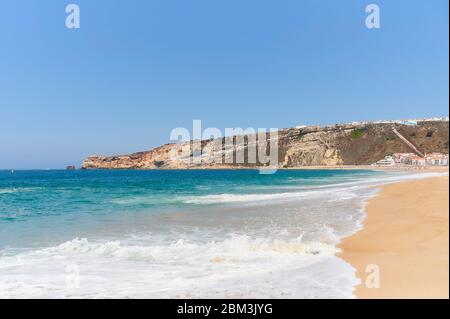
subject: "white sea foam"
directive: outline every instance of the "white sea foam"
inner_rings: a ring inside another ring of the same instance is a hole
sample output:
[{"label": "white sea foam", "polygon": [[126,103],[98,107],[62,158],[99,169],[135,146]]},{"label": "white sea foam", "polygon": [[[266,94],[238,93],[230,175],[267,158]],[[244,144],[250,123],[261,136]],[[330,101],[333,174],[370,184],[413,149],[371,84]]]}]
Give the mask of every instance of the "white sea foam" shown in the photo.
[{"label": "white sea foam", "polygon": [[13,187],[9,188],[0,188],[0,194],[9,194],[23,192],[28,192],[43,189],[42,187]]},{"label": "white sea foam", "polygon": [[[161,261],[165,262],[178,260],[181,261],[186,260],[186,257],[193,258],[208,259],[215,256],[226,259],[227,257],[239,255],[239,259],[252,258],[252,254],[270,254],[287,253],[311,255],[328,254],[337,252],[336,248],[332,245],[328,245],[320,242],[302,243],[301,238],[297,238],[291,241],[287,241],[265,238],[254,238],[244,235],[230,235],[227,239],[218,242],[212,241],[202,244],[194,243],[181,239],[167,245],[150,245],[146,246],[125,244],[120,241],[110,241],[102,243],[91,243],[86,239],[75,239],[54,247],[40,250],[38,254],[53,256],[61,255],[74,256],[79,255],[97,257],[111,257],[121,259],[126,259],[152,261],[156,262]],[[199,255],[198,252],[202,250],[203,254]]]},{"label": "white sea foam", "polygon": [[[187,197],[182,200],[189,204],[208,204],[231,203],[254,202],[263,202],[276,200],[291,199],[299,200],[303,197],[337,195],[330,200],[342,200],[354,198],[356,195],[350,191],[354,190],[402,181],[427,178],[431,177],[447,175],[449,173],[436,173],[421,173],[398,175],[377,177],[373,177],[362,180],[332,184],[313,186],[285,187],[291,189],[303,190],[297,191],[263,194],[235,194],[227,193],[214,195],[210,195]],[[281,187],[273,187],[273,189],[278,189]]]},{"label": "white sea foam", "polygon": [[9,188],[5,189],[0,189],[0,194],[7,194],[14,193],[18,192],[18,189],[11,188],[7,189]]},{"label": "white sea foam", "polygon": [[19,192],[25,190],[22,188],[0,188],[0,194],[10,194]]},{"label": "white sea foam", "polygon": [[[336,247],[320,243],[302,243],[300,237],[291,241],[232,235],[226,240],[201,244],[186,241],[181,239],[168,245],[131,245],[117,241],[98,243],[92,243],[85,239],[75,239],[57,246],[8,256],[4,254],[0,259],[0,297],[41,297],[48,298],[71,297],[210,297],[264,297],[287,298],[327,296],[332,297],[351,297],[352,287],[355,283],[350,275],[353,269],[334,256]],[[67,286],[67,278],[74,275],[66,271],[70,265],[78,271],[80,286],[75,288]],[[327,269],[331,264],[333,269]],[[126,287],[133,287],[132,291]]]}]

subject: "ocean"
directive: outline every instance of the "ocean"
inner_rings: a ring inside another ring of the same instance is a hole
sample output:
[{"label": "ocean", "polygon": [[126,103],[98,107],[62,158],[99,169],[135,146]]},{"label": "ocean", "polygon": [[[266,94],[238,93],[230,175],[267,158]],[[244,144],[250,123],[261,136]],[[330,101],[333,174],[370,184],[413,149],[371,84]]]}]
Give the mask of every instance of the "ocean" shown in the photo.
[{"label": "ocean", "polygon": [[256,170],[173,170],[169,171],[97,170],[90,171],[32,170],[26,171],[0,171],[0,298],[352,298],[357,279],[353,267],[336,256],[337,246],[341,239],[358,231],[364,220],[364,201],[376,193],[380,184],[433,175],[433,173],[389,172],[362,170],[281,170],[274,174],[261,174]]}]

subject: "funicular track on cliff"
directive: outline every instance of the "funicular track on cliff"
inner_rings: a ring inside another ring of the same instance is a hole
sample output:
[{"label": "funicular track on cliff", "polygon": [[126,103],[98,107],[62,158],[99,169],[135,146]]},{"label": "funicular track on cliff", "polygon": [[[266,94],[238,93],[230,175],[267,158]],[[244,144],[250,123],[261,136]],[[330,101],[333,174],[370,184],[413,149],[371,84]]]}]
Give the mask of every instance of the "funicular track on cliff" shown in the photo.
[{"label": "funicular track on cliff", "polygon": [[425,156],[422,152],[417,149],[417,147],[413,144],[400,133],[398,132],[396,128],[393,128],[393,132],[409,147],[418,155],[421,157],[425,157]]}]

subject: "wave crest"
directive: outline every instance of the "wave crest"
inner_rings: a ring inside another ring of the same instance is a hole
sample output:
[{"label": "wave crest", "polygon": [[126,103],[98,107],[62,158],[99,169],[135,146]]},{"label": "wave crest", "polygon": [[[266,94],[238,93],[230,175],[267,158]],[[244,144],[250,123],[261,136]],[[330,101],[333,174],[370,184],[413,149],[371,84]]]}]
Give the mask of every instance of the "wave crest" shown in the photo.
[{"label": "wave crest", "polygon": [[47,255],[67,256],[86,255],[93,257],[104,257],[135,260],[151,262],[164,262],[177,261],[181,262],[198,261],[199,259],[218,260],[253,259],[257,257],[280,254],[299,254],[310,255],[333,254],[338,251],[334,245],[317,242],[302,243],[300,238],[294,240],[288,241],[276,239],[260,238],[252,238],[246,235],[230,235],[230,237],[222,241],[212,241],[205,243],[195,243],[187,241],[183,239],[165,245],[161,244],[143,245],[128,245],[118,241],[110,241],[102,243],[91,243],[85,238],[77,238],[54,247],[44,249],[42,252]]}]

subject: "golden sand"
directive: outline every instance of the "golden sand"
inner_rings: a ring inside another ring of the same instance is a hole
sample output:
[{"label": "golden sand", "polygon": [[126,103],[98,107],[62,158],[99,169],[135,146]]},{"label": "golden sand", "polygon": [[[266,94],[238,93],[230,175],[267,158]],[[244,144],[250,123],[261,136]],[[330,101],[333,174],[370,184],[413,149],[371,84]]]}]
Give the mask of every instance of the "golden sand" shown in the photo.
[{"label": "golden sand", "polygon": [[[368,201],[366,208],[367,215],[363,230],[344,240],[340,246],[342,250],[341,257],[356,268],[356,274],[362,283],[356,287],[356,298],[449,298],[449,176],[445,176],[387,185],[382,188],[378,196]],[[379,288],[368,288],[374,285],[377,271],[377,266],[379,270]]]}]

